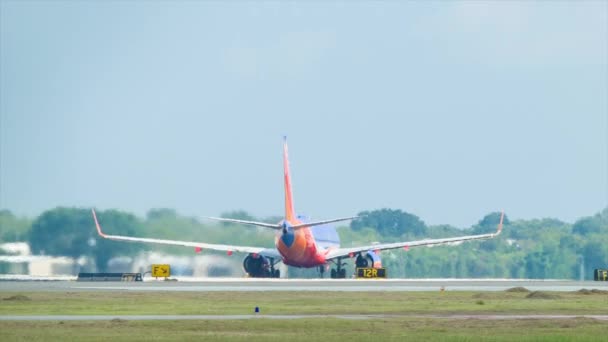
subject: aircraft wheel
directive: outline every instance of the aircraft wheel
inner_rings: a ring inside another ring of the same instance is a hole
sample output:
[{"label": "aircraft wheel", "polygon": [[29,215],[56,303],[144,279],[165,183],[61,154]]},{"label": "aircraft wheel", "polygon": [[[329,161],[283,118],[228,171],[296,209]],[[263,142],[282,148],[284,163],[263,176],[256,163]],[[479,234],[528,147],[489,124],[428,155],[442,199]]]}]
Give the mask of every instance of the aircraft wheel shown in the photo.
[{"label": "aircraft wheel", "polygon": [[338,273],[338,278],[345,279],[346,277],[346,271],[345,269],[341,269]]},{"label": "aircraft wheel", "polygon": [[280,269],[279,271],[278,269],[274,271],[273,278],[280,278]]},{"label": "aircraft wheel", "polygon": [[333,279],[337,278],[337,273],[335,269],[331,269],[331,278]]}]

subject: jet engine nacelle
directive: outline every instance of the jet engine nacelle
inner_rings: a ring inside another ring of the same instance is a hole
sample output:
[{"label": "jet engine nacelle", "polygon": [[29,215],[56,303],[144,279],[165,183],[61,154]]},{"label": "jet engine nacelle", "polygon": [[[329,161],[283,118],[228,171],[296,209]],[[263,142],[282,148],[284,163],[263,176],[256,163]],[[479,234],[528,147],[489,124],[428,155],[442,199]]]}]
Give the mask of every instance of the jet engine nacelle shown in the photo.
[{"label": "jet engine nacelle", "polygon": [[366,267],[381,268],[382,266],[381,259],[379,254],[372,250],[363,253],[358,255],[355,261],[355,267],[360,268],[368,268]]},{"label": "jet engine nacelle", "polygon": [[270,277],[270,263],[268,259],[260,255],[254,254],[248,254],[243,261],[243,267],[245,271],[250,277],[259,278],[266,277]]}]

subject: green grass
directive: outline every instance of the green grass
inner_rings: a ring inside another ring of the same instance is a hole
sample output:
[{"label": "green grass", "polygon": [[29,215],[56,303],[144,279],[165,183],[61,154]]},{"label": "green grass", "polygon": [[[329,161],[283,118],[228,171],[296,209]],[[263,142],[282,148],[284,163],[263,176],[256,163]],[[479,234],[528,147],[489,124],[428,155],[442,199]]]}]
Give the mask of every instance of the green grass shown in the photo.
[{"label": "green grass", "polygon": [[223,321],[115,321],[93,322],[0,322],[0,340],[5,341],[23,340],[28,341],[120,341],[124,340],[137,341],[159,340],[202,341],[230,340],[235,341],[381,341],[470,341],[475,340],[498,341],[602,341],[608,332],[608,324],[588,319],[560,320],[530,320],[496,321],[436,319],[401,319],[362,320],[322,319],[280,320],[257,319],[237,321],[233,320]]},{"label": "green grass", "polygon": [[254,307],[259,306],[263,314],[450,314],[454,313],[541,314],[608,314],[608,294],[554,293],[555,298],[545,299],[536,299],[526,298],[527,293],[487,292],[481,293],[463,292],[270,292],[109,292],[34,292],[28,293],[0,292],[0,315],[118,315],[171,314],[196,315],[248,314],[253,312]]},{"label": "green grass", "polygon": [[273,315],[308,314],[392,314],[397,316],[382,318],[364,318],[351,320],[336,318],[307,318],[288,320],[257,318],[245,320],[130,321],[119,320],[109,321],[0,321],[0,341],[59,341],[186,340],[209,341],[222,340],[245,341],[371,341],[425,341],[429,340],[448,341],[604,341],[608,333],[608,322],[582,318],[570,319],[538,319],[492,320],[408,317],[408,315],[487,314],[560,314],[575,315],[608,314],[608,294],[554,293],[534,299],[526,298],[529,293],[487,292],[284,292],[105,292],[0,292],[0,315],[124,315],[167,314],[200,315],[247,314],[253,313],[254,307],[259,306],[263,314]]}]

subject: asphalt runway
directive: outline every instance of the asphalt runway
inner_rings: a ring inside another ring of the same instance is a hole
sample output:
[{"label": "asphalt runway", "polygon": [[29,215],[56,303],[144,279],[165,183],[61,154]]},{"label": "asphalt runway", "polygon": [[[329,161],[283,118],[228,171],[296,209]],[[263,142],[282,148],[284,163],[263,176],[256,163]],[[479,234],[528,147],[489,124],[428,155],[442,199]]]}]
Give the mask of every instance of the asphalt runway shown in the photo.
[{"label": "asphalt runway", "polygon": [[608,321],[608,315],[460,315],[456,314],[452,315],[324,315],[320,314],[300,315],[257,315],[252,315],[48,315],[0,316],[0,321],[101,321],[124,320],[152,320],[156,321],[161,320],[238,320],[261,319],[291,320],[298,319],[321,319],[332,318],[352,320],[386,319],[390,318],[397,319],[442,319],[465,320],[473,319],[482,320],[521,320],[525,319],[550,320],[566,320],[583,318],[604,321]]},{"label": "asphalt runway", "polygon": [[581,289],[594,289],[608,291],[608,282],[555,280],[523,280],[501,279],[384,279],[380,280],[358,279],[277,279],[225,278],[184,278],[176,281],[167,281],[148,279],[143,282],[80,282],[72,280],[52,281],[0,281],[0,291],[19,292],[114,291],[170,291],[183,292],[187,291],[200,292],[225,291],[360,291],[368,292],[379,291],[476,291],[480,292],[489,291],[502,291],[515,287],[523,287],[532,291],[577,291]]}]

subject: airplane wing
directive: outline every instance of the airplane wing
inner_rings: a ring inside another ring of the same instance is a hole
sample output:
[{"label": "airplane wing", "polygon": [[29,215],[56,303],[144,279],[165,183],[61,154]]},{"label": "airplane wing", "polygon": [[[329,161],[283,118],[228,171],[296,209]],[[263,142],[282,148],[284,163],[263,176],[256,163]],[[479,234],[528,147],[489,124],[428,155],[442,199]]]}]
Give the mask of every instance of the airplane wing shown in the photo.
[{"label": "airplane wing", "polygon": [[230,252],[255,253],[266,257],[277,258],[281,258],[277,250],[272,248],[242,246],[204,243],[202,242],[196,242],[173,240],[169,240],[149,238],[145,238],[126,236],[114,235],[110,235],[103,233],[100,225],[97,219],[95,211],[92,209],[93,216],[98,234],[103,238],[113,240],[149,243],[190,247]]},{"label": "airplane wing", "polygon": [[342,257],[350,256],[350,255],[371,250],[386,250],[400,248],[405,248],[423,246],[443,245],[446,244],[458,243],[466,241],[489,239],[496,237],[501,233],[503,225],[504,211],[501,215],[500,222],[495,233],[481,234],[449,238],[433,239],[427,239],[414,241],[390,243],[379,244],[357,247],[330,249],[326,255],[326,260]]}]

